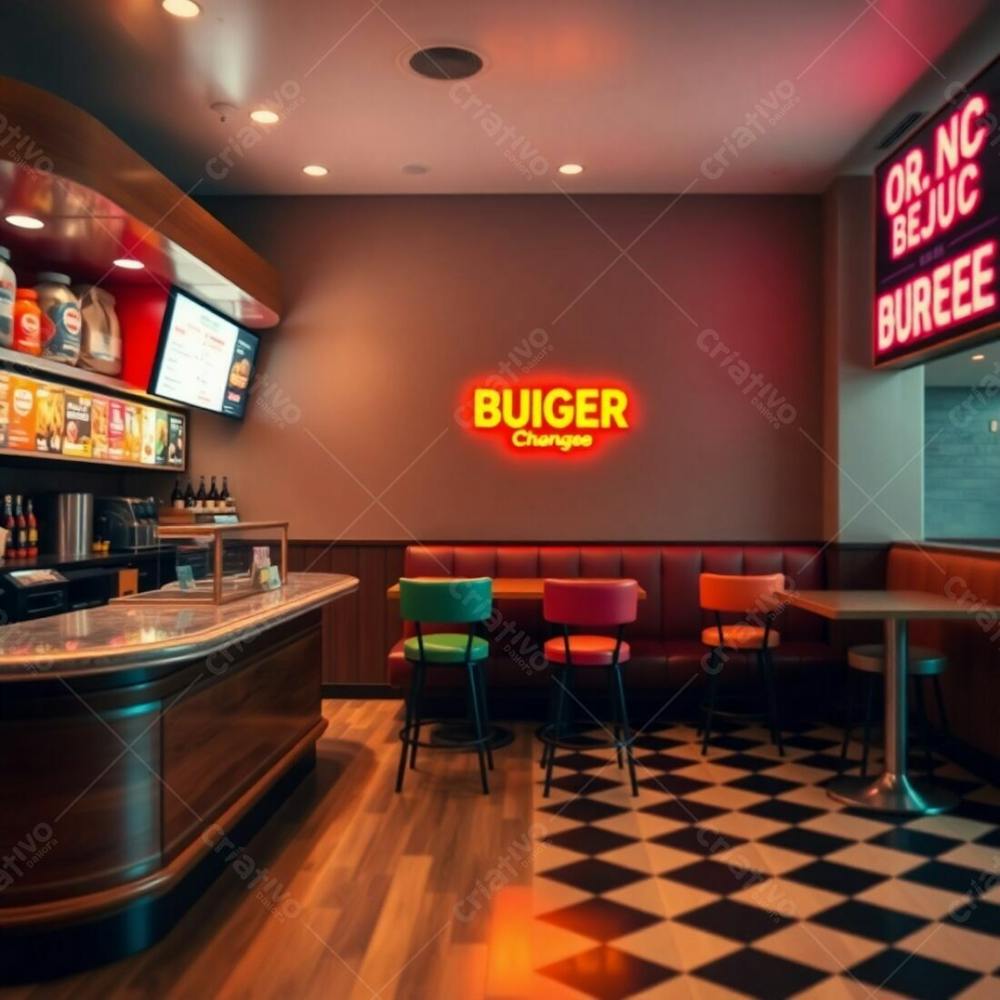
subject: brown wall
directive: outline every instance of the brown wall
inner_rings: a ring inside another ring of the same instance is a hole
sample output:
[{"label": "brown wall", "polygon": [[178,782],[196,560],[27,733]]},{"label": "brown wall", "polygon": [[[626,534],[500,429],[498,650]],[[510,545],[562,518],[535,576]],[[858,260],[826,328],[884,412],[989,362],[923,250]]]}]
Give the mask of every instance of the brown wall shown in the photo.
[{"label": "brown wall", "polygon": [[[558,197],[300,198],[210,199],[206,205],[282,271],[289,308],[284,326],[265,337],[260,379],[245,425],[197,413],[192,430],[193,473],[227,473],[246,517],[289,515],[294,538],[501,540],[817,539],[821,533],[821,455],[805,434],[819,442],[821,422],[821,227],[819,198],[791,197],[592,197],[571,201]],[[473,375],[493,373],[534,332],[552,348],[536,370],[619,376],[635,389],[644,411],[643,425],[586,462],[518,461],[470,435],[453,419],[461,385]],[[795,420],[775,427],[753,406],[753,393],[697,345],[703,329],[711,328],[795,409]],[[608,240],[625,247],[662,214],[631,251],[633,266]]]}]

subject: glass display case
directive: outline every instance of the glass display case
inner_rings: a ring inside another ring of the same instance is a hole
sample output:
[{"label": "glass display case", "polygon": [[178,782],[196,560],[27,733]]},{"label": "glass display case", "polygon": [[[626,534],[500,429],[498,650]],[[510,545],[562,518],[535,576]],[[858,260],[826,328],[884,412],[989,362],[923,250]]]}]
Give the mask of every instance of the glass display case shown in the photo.
[{"label": "glass display case", "polygon": [[220,605],[265,591],[279,588],[287,581],[288,521],[255,521],[218,524],[161,525],[159,531],[160,542],[176,545],[176,580],[157,590],[129,596],[119,599],[130,604],[160,604],[167,603]]}]

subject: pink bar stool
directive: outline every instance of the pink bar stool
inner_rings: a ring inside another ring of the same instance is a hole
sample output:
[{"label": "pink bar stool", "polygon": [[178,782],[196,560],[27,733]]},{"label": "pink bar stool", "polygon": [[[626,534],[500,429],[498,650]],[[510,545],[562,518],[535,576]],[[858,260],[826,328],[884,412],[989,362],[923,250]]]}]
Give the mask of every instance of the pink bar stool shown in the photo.
[{"label": "pink bar stool", "polygon": [[[780,634],[771,626],[781,606],[774,595],[785,587],[785,578],[783,573],[760,575],[730,575],[703,573],[699,577],[700,603],[703,610],[714,612],[716,624],[704,629],[701,636],[703,644],[710,647],[709,660],[706,668],[708,676],[708,691],[704,709],[702,755],[706,753],[711,734],[712,721],[715,715],[749,719],[762,718],[768,722],[772,739],[783,757],[784,753],[779,723],[774,666],[770,651],[780,644]],[[756,658],[762,686],[765,694],[765,712],[756,715],[716,710],[716,702],[720,678],[726,663],[733,654],[753,654]],[[723,624],[722,614],[742,616],[737,623]]]},{"label": "pink bar stool", "polygon": [[[544,581],[543,616],[547,622],[562,626],[562,635],[549,639],[543,648],[546,661],[553,669],[551,721],[538,732],[544,745],[543,759],[546,769],[543,797],[549,797],[556,748],[580,750],[579,744],[567,742],[565,736],[573,674],[578,669],[608,669],[613,721],[613,737],[606,745],[615,747],[621,767],[623,749],[627,758],[633,795],[638,795],[638,791],[622,671],[622,664],[630,660],[630,646],[623,639],[624,626],[636,620],[638,605],[638,583],[629,579],[548,579]],[[615,629],[615,635],[571,633],[570,628]]]}]

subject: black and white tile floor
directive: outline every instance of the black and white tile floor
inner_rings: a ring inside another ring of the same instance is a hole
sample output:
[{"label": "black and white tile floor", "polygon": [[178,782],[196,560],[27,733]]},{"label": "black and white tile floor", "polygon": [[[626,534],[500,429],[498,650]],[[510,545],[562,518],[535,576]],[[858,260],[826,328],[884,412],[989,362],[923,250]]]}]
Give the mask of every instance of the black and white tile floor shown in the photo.
[{"label": "black and white tile floor", "polygon": [[1000,792],[944,761],[936,774],[964,797],[953,815],[916,818],[874,815],[831,801],[822,786],[839,768],[839,730],[808,727],[788,736],[783,760],[759,727],[737,728],[716,739],[703,759],[692,727],[675,726],[642,737],[637,754],[642,795],[634,800],[607,749],[559,754],[552,797],[543,800],[539,775],[535,794],[534,933],[549,940],[537,978],[551,985],[551,997],[643,998],[804,997],[822,999],[843,997],[1000,998]]}]

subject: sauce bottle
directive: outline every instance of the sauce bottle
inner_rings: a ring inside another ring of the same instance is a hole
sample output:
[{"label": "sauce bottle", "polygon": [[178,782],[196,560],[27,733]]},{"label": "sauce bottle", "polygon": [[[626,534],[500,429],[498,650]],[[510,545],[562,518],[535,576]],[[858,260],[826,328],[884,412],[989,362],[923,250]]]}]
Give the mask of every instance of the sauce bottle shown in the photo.
[{"label": "sauce bottle", "polygon": [[33,510],[33,502],[29,497],[26,502],[26,508],[27,512],[26,517],[28,541],[28,545],[27,554],[29,558],[36,558],[39,553],[38,531],[37,520]]},{"label": "sauce bottle", "polygon": [[7,247],[0,246],[0,346],[8,348],[13,347],[13,314],[16,289],[16,278],[10,264],[10,252]]},{"label": "sauce bottle", "polygon": [[22,499],[21,495],[16,495],[15,502],[14,518],[16,542],[15,543],[15,558],[23,559],[27,557],[28,545],[27,526],[22,507]]},{"label": "sauce bottle", "polygon": [[16,527],[12,507],[12,496],[8,494],[4,496],[4,511],[3,526],[6,531],[5,551],[10,558],[16,558]]},{"label": "sauce bottle", "polygon": [[13,348],[29,355],[37,356],[41,355],[41,310],[38,304],[38,295],[34,289],[20,288],[16,293],[13,316]]}]

